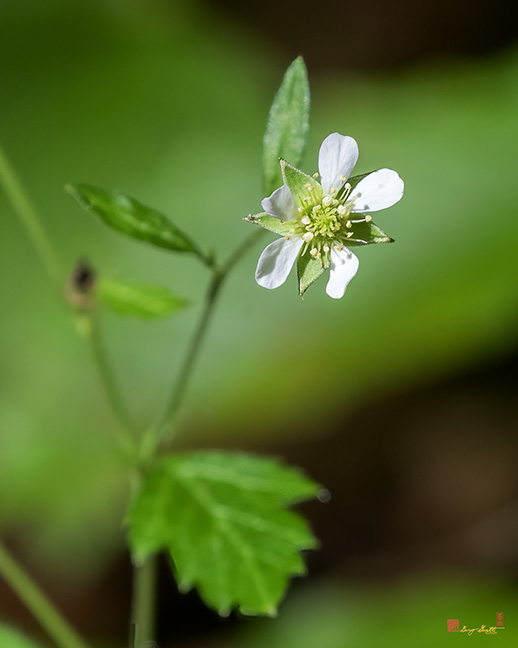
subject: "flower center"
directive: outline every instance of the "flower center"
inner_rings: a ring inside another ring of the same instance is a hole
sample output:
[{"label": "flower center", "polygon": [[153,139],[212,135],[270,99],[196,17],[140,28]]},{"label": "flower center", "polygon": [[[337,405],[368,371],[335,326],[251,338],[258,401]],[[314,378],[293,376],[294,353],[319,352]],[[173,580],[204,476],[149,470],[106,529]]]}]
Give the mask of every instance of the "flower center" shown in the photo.
[{"label": "flower center", "polygon": [[314,236],[325,237],[331,239],[335,238],[337,232],[341,231],[342,225],[341,216],[347,212],[347,208],[336,199],[328,195],[324,195],[320,203],[308,206],[304,211],[300,222],[305,228],[306,232],[312,233]]},{"label": "flower center", "polygon": [[355,220],[349,219],[354,205],[354,196],[350,196],[352,188],[348,182],[340,190],[334,190],[329,194],[322,194],[322,191],[308,183],[306,187],[309,193],[303,198],[302,205],[298,207],[297,229],[305,244],[302,255],[308,250],[312,256],[319,259],[323,257],[328,263],[331,247],[341,249],[348,240],[355,240],[353,227],[355,223],[370,222],[371,216]]}]

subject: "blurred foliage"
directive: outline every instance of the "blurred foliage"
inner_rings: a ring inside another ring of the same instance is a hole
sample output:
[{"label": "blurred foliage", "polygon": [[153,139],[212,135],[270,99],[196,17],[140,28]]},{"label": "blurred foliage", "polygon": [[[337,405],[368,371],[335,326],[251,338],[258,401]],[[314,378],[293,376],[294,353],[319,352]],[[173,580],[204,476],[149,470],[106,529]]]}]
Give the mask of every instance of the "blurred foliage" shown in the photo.
[{"label": "blurred foliage", "polygon": [[[303,593],[288,600],[275,624],[256,620],[246,627],[242,624],[232,641],[227,636],[224,644],[225,648],[259,648],[266,645],[272,648],[369,648],[376,646],[434,648],[463,640],[467,636],[447,633],[447,619],[459,619],[461,629],[465,624],[468,629],[495,626],[497,612],[504,612],[505,630],[499,631],[493,640],[500,646],[514,646],[517,640],[508,614],[517,608],[518,594],[511,584],[499,581],[478,579],[461,574],[439,575],[424,574],[417,578],[410,578],[387,586],[359,585],[345,590],[329,583],[321,585],[320,589],[314,584]],[[470,642],[492,640],[475,632],[470,638]]]},{"label": "blurred foliage", "polygon": [[173,294],[167,289],[159,286],[136,284],[126,284],[104,280],[98,283],[97,294],[102,304],[114,312],[120,315],[150,318],[157,318],[169,315],[183,308],[187,305],[185,300]]},{"label": "blurred foliage", "polygon": [[5,625],[0,625],[0,645],[4,648],[37,648],[37,644],[17,631]]},{"label": "blurred foliage", "polygon": [[[376,219],[397,240],[394,245],[359,250],[360,269],[342,301],[329,300],[320,281],[300,300],[294,275],[276,292],[255,285],[254,270],[261,246],[252,251],[227,282],[184,409],[184,443],[245,445],[250,437],[325,433],[326,417],[417,381],[425,381],[515,347],[518,308],[514,166],[517,146],[518,54],[512,52],[489,61],[448,63],[376,78],[348,74],[310,77],[313,100],[310,139],[304,169],[316,170],[318,145],[333,130],[354,136],[360,146],[359,173],[382,167],[396,168],[407,184],[402,203]],[[194,307],[170,320],[149,323],[106,316],[103,322],[115,364],[137,420],[145,425],[165,395],[198,309],[208,276],[196,261],[123,240],[77,209],[62,189],[66,183],[86,182],[120,190],[165,213],[200,244],[224,256],[250,232],[242,217],[258,211],[261,195],[261,144],[269,106],[287,63],[216,16],[201,12],[199,2],[63,0],[17,2],[6,0],[0,6],[0,138],[43,217],[67,271],[72,272],[79,257],[86,256],[100,274],[120,281],[159,283],[188,298]],[[0,194],[1,352],[0,433],[0,520],[4,526],[30,526],[26,539],[66,574],[74,564],[73,580],[92,577],[119,545],[127,486],[112,442],[114,422],[99,388],[88,352],[58,299],[5,199]]]}]

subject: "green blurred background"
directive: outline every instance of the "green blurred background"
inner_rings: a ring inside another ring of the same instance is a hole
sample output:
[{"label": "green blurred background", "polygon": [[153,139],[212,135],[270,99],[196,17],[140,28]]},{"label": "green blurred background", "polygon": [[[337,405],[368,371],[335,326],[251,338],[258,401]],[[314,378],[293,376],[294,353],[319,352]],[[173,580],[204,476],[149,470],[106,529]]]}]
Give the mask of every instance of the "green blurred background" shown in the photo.
[{"label": "green blurred background", "polygon": [[[119,237],[80,210],[62,190],[65,183],[84,182],[121,190],[166,213],[204,245],[226,256],[251,230],[242,217],[258,210],[261,196],[261,140],[271,99],[290,60],[302,53],[308,65],[313,98],[310,139],[304,169],[315,172],[319,143],[334,130],[355,137],[360,147],[359,174],[382,166],[396,169],[407,183],[404,200],[375,220],[397,243],[359,250],[360,270],[341,302],[328,299],[321,279],[301,300],[292,277],[276,292],[257,287],[253,275],[262,242],[239,264],[224,291],[182,412],[180,446],[234,448],[276,454],[300,466],[332,491],[332,501],[304,508],[323,546],[308,558],[310,577],[294,582],[277,620],[219,619],[200,605],[195,594],[180,597],[162,565],[159,646],[341,648],[371,646],[438,646],[460,638],[446,632],[446,618],[458,618],[469,627],[494,624],[495,612],[506,612],[506,629],[492,640],[516,646],[518,614],[517,349],[518,287],[516,161],[518,146],[518,58],[513,21],[501,21],[500,2],[438,4],[367,3],[255,3],[147,0],[2,0],[0,7],[0,139],[41,214],[64,265],[63,284],[79,258],[86,256],[104,278],[162,284],[190,299],[193,307],[169,320],[151,323],[105,315],[103,322],[112,357],[136,419],[144,426],[165,398],[201,302],[208,275],[195,259],[176,256]],[[0,191],[0,381],[0,528],[12,548],[85,635],[100,645],[123,645],[130,602],[131,574],[121,523],[128,490],[123,469],[113,443],[115,424],[97,382],[88,350],[73,328],[68,309],[51,285],[4,195]],[[41,631],[7,587],[0,581],[0,617],[41,638]]]}]

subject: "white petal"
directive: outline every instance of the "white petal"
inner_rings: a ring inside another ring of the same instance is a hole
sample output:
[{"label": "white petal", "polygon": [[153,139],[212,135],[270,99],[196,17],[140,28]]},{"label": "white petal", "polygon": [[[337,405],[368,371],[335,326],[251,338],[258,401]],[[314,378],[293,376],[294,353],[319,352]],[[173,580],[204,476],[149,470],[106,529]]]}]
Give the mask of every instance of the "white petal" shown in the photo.
[{"label": "white petal", "polygon": [[255,276],[257,283],[263,287],[270,289],[277,288],[285,282],[298,255],[303,244],[302,238],[292,237],[288,240],[283,237],[268,245],[263,251],[259,259]]},{"label": "white petal", "polygon": [[325,194],[329,193],[333,189],[339,189],[345,182],[339,176],[344,176],[346,180],[351,173],[357,161],[359,153],[356,141],[351,137],[333,133],[324,140],[319,151],[319,159],[318,163],[322,186]]},{"label": "white petal", "polygon": [[381,169],[370,174],[360,181],[352,192],[352,197],[356,197],[352,211],[355,212],[366,212],[382,210],[391,206],[398,202],[402,197],[404,189],[404,185],[403,181],[395,171],[388,169]]},{"label": "white petal", "polygon": [[348,284],[356,274],[359,266],[359,260],[349,249],[344,247],[339,251],[333,248],[331,252],[330,277],[326,287],[326,291],[329,296],[335,299],[343,297]]},{"label": "white petal", "polygon": [[286,185],[284,185],[273,192],[270,197],[263,199],[261,203],[262,207],[266,213],[276,218],[287,221],[292,220],[295,216],[297,208],[297,205],[289,189]]}]

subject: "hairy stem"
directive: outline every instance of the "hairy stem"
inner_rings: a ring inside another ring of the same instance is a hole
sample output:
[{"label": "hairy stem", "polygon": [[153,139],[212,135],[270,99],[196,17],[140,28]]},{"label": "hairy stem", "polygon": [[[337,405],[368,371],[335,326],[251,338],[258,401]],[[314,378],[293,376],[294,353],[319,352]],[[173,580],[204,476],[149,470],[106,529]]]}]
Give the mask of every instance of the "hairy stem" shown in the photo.
[{"label": "hairy stem", "polygon": [[0,145],[0,181],[13,208],[28,236],[35,248],[51,280],[56,283],[60,280],[61,274],[60,265],[53,248],[44,230],[33,206],[2,149]]},{"label": "hairy stem", "polygon": [[87,644],[81,639],[67,622],[23,569],[0,542],[0,573],[54,641],[61,648],[87,648]]}]

